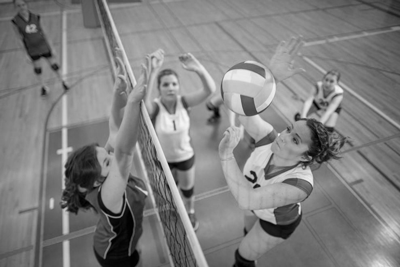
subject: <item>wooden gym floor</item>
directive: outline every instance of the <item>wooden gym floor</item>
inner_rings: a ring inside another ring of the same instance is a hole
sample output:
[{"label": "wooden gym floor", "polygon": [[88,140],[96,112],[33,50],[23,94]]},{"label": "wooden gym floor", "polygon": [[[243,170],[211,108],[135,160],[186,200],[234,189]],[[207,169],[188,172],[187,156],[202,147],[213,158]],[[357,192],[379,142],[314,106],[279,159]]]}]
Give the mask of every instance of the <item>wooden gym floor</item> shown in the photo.
[{"label": "wooden gym floor", "polygon": [[[278,130],[291,121],[314,82],[320,79],[325,71],[334,68],[341,70],[345,97],[337,128],[342,135],[351,136],[353,143],[347,146],[341,160],[323,166],[315,172],[316,186],[312,196],[304,204],[304,220],[291,239],[266,254],[259,262],[260,266],[400,266],[400,139],[399,80],[400,1],[346,0],[337,1],[317,0],[264,0],[202,0],[154,1],[146,0],[140,3],[111,5],[111,11],[135,74],[144,55],[160,47],[167,51],[166,66],[178,69],[183,90],[191,90],[200,84],[195,76],[184,72],[176,60],[179,53],[190,51],[209,69],[218,85],[224,72],[235,63],[250,59],[266,63],[279,41],[301,33],[307,42],[296,62],[308,72],[280,84],[272,107],[263,114]],[[62,155],[56,153],[61,146],[61,131],[68,131],[68,145],[74,147],[93,141],[103,143],[108,129],[104,126],[110,106],[112,78],[101,30],[84,28],[80,6],[64,1],[30,1],[31,10],[41,14],[46,33],[53,44],[65,78],[72,87],[65,95],[50,68],[45,63],[43,76],[52,90],[48,98],[41,98],[38,83],[23,51],[14,38],[10,21],[15,12],[11,4],[0,4],[0,150],[0,266],[60,266],[63,258],[59,248],[66,238],[71,241],[71,266],[97,266],[93,259],[90,236],[93,222],[89,215],[70,216],[71,234],[67,237],[60,235],[59,206]],[[202,103],[192,111],[192,136],[197,155],[196,206],[200,227],[197,235],[210,266],[232,266],[233,255],[242,235],[241,213],[228,189],[216,160],[218,143],[227,125],[225,113],[219,124],[206,125],[209,114]],[[144,266],[163,266],[167,264],[162,251],[157,245],[156,227],[151,214],[146,217],[146,230],[143,239]],[[238,150],[244,160],[249,151],[244,141]]]}]

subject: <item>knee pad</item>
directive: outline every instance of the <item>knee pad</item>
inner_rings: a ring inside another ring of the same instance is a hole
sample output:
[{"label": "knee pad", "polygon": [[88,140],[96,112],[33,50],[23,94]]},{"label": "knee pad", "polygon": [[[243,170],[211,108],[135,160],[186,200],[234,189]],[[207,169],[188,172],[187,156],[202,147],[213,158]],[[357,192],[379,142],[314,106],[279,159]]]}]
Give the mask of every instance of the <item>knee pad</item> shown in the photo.
[{"label": "knee pad", "polygon": [[55,63],[51,65],[51,67],[54,71],[58,71],[59,69],[59,67],[57,63]]},{"label": "knee pad", "polygon": [[190,188],[192,189],[187,190],[181,189],[183,196],[186,196],[184,197],[189,198],[193,195],[194,191],[194,187]]},{"label": "knee pad", "polygon": [[34,70],[35,74],[40,75],[42,72],[42,68],[34,68]]},{"label": "knee pad", "polygon": [[238,248],[235,252],[235,263],[234,267],[255,267],[255,261],[250,261],[243,258],[239,253]]}]

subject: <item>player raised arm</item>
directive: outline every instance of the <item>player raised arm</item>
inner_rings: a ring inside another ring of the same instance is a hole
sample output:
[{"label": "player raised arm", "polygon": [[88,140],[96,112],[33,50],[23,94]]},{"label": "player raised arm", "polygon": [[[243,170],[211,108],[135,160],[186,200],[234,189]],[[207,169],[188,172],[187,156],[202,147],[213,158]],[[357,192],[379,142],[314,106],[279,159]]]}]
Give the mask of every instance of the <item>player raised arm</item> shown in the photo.
[{"label": "player raised arm", "polygon": [[[124,193],[129,175],[133,159],[133,151],[137,141],[140,110],[140,104],[145,94],[147,77],[147,68],[142,64],[142,73],[135,87],[131,92],[128,97],[123,119],[115,140],[115,161],[110,162],[111,166],[110,173],[103,183],[102,192],[102,199],[105,206],[111,211],[116,213],[119,212],[122,204],[122,197]],[[120,83],[126,83],[126,76],[119,75],[114,88],[120,88]]]},{"label": "player raised arm", "polygon": [[182,67],[186,70],[194,72],[198,75],[201,80],[203,87],[201,90],[198,90],[190,94],[185,94],[185,100],[189,107],[197,105],[202,102],[215,91],[216,86],[214,80],[204,66],[197,60],[195,56],[190,53],[186,53],[179,56],[179,59],[182,64]]}]

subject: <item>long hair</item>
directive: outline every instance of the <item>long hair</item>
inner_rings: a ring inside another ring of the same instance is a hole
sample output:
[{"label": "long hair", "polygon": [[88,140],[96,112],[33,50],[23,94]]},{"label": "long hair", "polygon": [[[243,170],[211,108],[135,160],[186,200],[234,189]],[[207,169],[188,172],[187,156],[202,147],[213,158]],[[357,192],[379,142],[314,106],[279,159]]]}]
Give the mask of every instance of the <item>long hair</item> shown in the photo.
[{"label": "long hair", "polygon": [[332,159],[339,159],[338,153],[345,143],[347,139],[336,134],[329,132],[326,126],[322,123],[313,118],[307,119],[304,118],[299,120],[305,120],[306,124],[309,128],[311,132],[311,143],[308,151],[304,154],[309,157],[311,161],[301,162],[304,168],[315,163],[321,164],[328,161]]},{"label": "long hair", "polygon": [[94,184],[101,176],[101,167],[98,161],[96,148],[98,144],[90,144],[82,147],[73,152],[69,157],[65,165],[65,188],[63,191],[61,199],[61,208],[67,208],[67,211],[77,214],[80,208],[81,209],[87,210],[94,207],[85,199],[86,193],[80,192],[79,188],[85,188],[89,193],[93,188]]},{"label": "long hair", "polygon": [[173,75],[176,76],[177,79],[179,79],[178,75],[174,70],[170,69],[165,69],[161,71],[160,71],[157,76],[157,87],[159,90],[160,86],[162,77],[169,75]]}]

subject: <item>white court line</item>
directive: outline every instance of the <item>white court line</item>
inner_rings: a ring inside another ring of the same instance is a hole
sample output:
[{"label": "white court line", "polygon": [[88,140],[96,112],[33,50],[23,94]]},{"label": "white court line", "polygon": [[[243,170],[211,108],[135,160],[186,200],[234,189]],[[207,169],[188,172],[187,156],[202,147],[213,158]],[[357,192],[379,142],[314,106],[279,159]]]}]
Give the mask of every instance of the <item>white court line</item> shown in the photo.
[{"label": "white court line", "polygon": [[[376,107],[367,100],[353,90],[342,82],[339,82],[340,86],[367,106],[382,117],[383,118],[389,122],[398,129],[400,130],[400,125],[395,121],[388,116],[378,108]],[[322,73],[325,74],[327,71],[313,61],[307,57],[300,54],[301,57],[311,65],[317,69]]]},{"label": "white court line", "polygon": [[355,39],[370,36],[398,31],[400,30],[400,26],[394,26],[384,30],[372,31],[365,31],[361,33],[357,34],[353,34],[345,36],[338,37],[336,36],[330,38],[319,40],[307,42],[304,45],[304,47],[312,46],[317,45],[341,41]]},{"label": "white court line", "polygon": [[[68,152],[72,149],[68,147],[68,133],[67,124],[68,120],[67,113],[68,112],[67,105],[68,96],[65,92],[62,97],[62,146],[60,151],[62,156],[62,165],[61,172],[62,182],[61,180],[62,190],[66,189],[65,188],[64,183],[64,176],[65,168],[64,166],[67,160]],[[67,67],[67,14],[63,9],[62,14],[62,74],[63,79],[68,72]],[[67,241],[63,241],[63,267],[70,267],[70,244],[69,240],[65,240]],[[64,208],[62,214],[62,231],[63,235],[69,234],[69,213]]]}]

